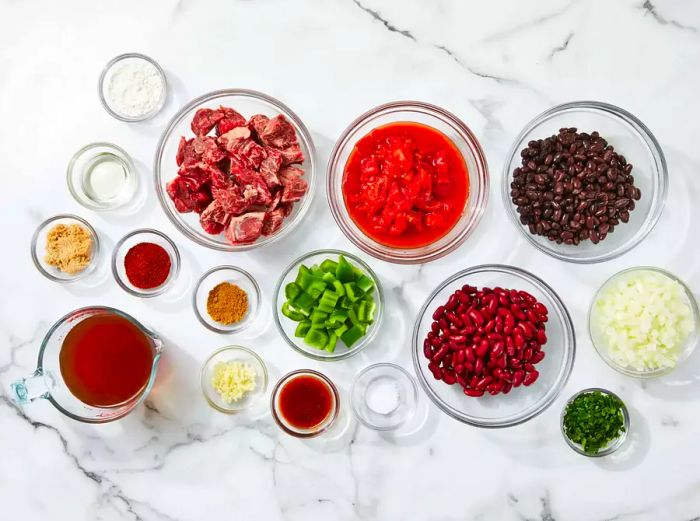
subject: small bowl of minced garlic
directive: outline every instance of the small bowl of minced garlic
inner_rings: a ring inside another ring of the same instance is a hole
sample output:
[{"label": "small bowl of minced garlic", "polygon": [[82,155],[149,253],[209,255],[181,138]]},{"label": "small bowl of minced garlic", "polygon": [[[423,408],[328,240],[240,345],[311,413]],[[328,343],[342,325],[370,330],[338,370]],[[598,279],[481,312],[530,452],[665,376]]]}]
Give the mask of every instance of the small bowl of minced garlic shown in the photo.
[{"label": "small bowl of minced garlic", "polygon": [[265,393],[268,383],[268,376],[267,369],[262,359],[254,351],[242,346],[233,345],[220,348],[210,355],[202,366],[200,379],[203,394],[210,406],[222,413],[231,414],[237,413],[248,409]]}]

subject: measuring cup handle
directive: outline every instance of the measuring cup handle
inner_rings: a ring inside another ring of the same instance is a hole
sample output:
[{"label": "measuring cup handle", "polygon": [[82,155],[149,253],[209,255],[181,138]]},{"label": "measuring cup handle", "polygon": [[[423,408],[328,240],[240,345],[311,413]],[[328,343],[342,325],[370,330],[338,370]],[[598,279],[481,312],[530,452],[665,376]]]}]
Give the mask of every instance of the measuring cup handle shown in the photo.
[{"label": "measuring cup handle", "polygon": [[19,405],[27,404],[35,400],[40,399],[47,398],[49,394],[47,385],[44,380],[43,373],[38,369],[31,375],[13,382],[10,386],[14,394],[14,399]]}]

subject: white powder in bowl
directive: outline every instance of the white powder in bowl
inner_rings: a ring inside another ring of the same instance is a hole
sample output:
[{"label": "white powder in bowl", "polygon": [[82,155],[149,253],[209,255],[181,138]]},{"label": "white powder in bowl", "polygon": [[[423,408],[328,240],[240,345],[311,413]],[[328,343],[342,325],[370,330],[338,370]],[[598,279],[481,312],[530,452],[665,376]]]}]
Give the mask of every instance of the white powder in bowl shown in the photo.
[{"label": "white powder in bowl", "polygon": [[106,75],[103,89],[105,98],[108,105],[113,111],[122,116],[130,118],[137,118],[145,116],[154,111],[161,102],[165,88],[164,81],[156,67],[148,61],[140,58],[129,58],[118,62],[110,68]]}]

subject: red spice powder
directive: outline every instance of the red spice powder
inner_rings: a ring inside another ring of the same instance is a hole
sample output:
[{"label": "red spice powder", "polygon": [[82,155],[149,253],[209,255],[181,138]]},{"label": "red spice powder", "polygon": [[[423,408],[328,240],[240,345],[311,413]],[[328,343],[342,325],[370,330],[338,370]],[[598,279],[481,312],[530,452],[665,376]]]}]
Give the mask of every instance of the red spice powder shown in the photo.
[{"label": "red spice powder", "polygon": [[164,283],[170,273],[171,267],[171,260],[169,255],[165,249],[159,245],[154,243],[144,242],[136,245],[129,249],[125,257],[124,262],[127,277],[132,285],[141,289],[152,289],[157,287]]}]

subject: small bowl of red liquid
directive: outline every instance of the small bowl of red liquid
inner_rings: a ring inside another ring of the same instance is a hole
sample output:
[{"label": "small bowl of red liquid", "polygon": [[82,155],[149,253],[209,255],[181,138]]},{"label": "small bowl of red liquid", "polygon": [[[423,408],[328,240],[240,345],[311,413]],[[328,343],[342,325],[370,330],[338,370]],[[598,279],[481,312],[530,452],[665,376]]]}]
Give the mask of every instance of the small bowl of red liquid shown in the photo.
[{"label": "small bowl of red liquid", "polygon": [[426,263],[446,255],[462,244],[475,229],[487,204],[489,181],[488,166],[480,144],[470,129],[453,114],[437,106],[415,101],[402,101],[381,105],[360,116],[343,133],[336,143],[329,162],[327,180],[327,193],[332,214],[342,231],[354,244],[367,253],[385,261],[406,264]]},{"label": "small bowl of red liquid", "polygon": [[116,244],[113,252],[111,265],[113,276],[120,287],[130,294],[138,297],[147,298],[153,297],[163,294],[173,283],[177,277],[180,267],[180,254],[174,242],[167,236],[161,232],[151,229],[140,229],[127,234]]},{"label": "small bowl of red liquid", "polygon": [[338,390],[331,380],[320,372],[307,369],[292,371],[281,378],[273,390],[271,400],[271,409],[274,420],[283,431],[292,436],[300,438],[311,438],[319,435],[328,430],[338,417],[340,402]]}]

